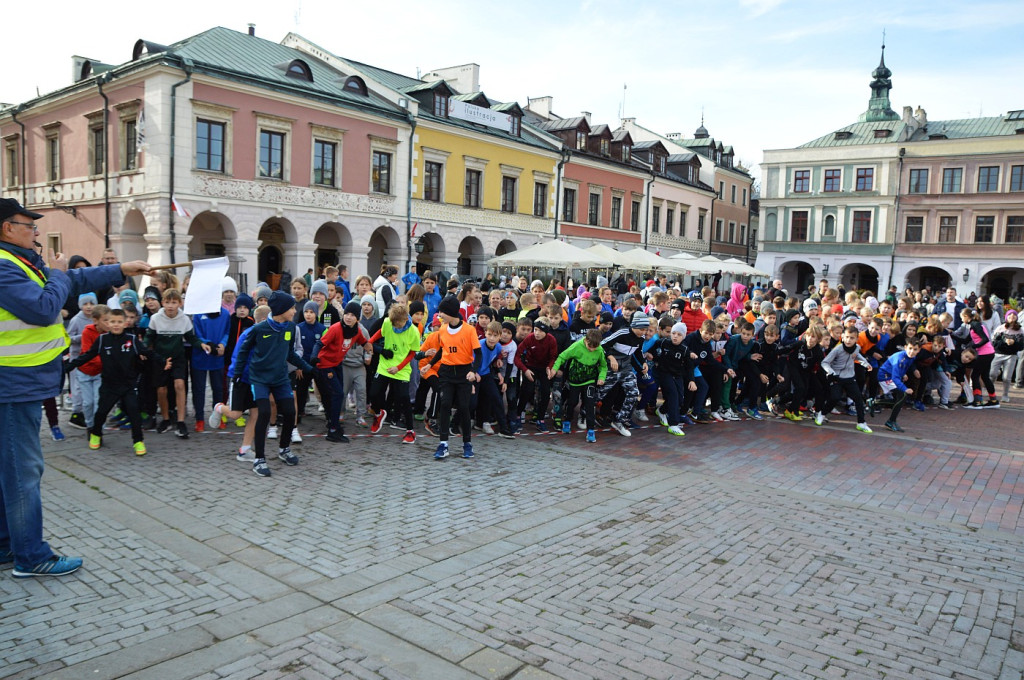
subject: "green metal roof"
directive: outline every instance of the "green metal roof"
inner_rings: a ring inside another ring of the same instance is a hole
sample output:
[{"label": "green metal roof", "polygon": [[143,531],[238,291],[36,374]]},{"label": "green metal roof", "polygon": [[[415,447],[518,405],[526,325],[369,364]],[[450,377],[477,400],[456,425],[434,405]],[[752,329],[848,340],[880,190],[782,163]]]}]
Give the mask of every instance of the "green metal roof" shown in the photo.
[{"label": "green metal roof", "polygon": [[935,121],[929,121],[925,129],[916,131],[909,141],[917,141],[926,140],[933,135],[943,135],[950,139],[956,139],[1011,135],[1016,134],[1016,130],[1024,127],[1024,120],[1006,120],[1012,116],[1003,116]]},{"label": "green metal roof", "polygon": [[[855,123],[801,145],[796,148],[816,148],[863,145],[868,144],[884,144],[896,142],[906,125],[900,120],[896,121],[886,121]],[[875,130],[889,130],[890,134],[885,137],[875,137]]]}]

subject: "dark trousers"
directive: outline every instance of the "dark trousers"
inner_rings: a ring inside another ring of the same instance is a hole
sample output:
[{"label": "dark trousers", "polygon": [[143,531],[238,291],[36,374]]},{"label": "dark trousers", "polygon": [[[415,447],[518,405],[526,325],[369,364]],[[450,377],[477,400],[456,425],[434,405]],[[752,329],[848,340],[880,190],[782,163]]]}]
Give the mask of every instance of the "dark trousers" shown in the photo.
[{"label": "dark trousers", "polygon": [[441,365],[438,376],[438,393],[437,408],[438,434],[441,442],[447,442],[450,431],[452,410],[453,405],[458,411],[461,435],[464,443],[470,443],[472,434],[471,411],[471,400],[473,388],[473,383],[468,382],[465,378],[472,366],[468,365],[451,366]]},{"label": "dark trousers", "polygon": [[[309,388],[311,384],[315,384],[326,414],[331,413],[333,405],[332,400],[338,398],[337,412],[340,416],[341,407],[343,403],[343,389],[340,397],[335,397],[334,390],[327,380],[317,371],[312,375],[304,370],[303,377],[295,380],[295,388],[297,404],[297,418],[301,420],[309,400]],[[341,365],[331,368],[340,378],[343,374]],[[332,422],[328,416],[328,423]]]},{"label": "dark trousers", "polygon": [[719,362],[709,362],[700,366],[700,368],[708,386],[708,392],[710,396],[710,407],[712,412],[720,410],[721,406],[721,399],[722,385],[724,384],[723,377],[725,370]]},{"label": "dark trousers", "polygon": [[855,377],[841,379],[837,379],[829,383],[829,394],[821,410],[821,413],[827,414],[842,401],[844,395],[853,400],[855,405],[857,416],[857,423],[865,423],[865,404],[863,396]]},{"label": "dark trousers", "polygon": [[484,375],[479,385],[478,400],[478,411],[481,422],[490,422],[492,417],[498,422],[500,431],[508,431],[508,423],[504,406],[502,400],[502,393],[496,379],[493,375]]},{"label": "dark trousers", "polygon": [[581,408],[586,420],[587,430],[596,430],[595,409],[598,391],[597,385],[593,383],[585,385],[574,386],[566,383],[563,390],[564,397],[563,401],[562,416],[564,420],[571,420],[577,402],[582,402]]},{"label": "dark trousers", "polygon": [[534,381],[529,380],[524,374],[520,389],[517,407],[517,417],[523,414],[528,403],[533,401],[536,420],[544,420],[550,400],[550,381],[547,377],[545,368],[540,368],[531,368],[534,374]]},{"label": "dark trousers", "polygon": [[[196,368],[193,362],[191,369],[192,389],[192,401],[197,422],[203,421],[206,392],[206,384],[209,380],[212,393],[212,404],[224,402],[225,393],[222,378],[222,369],[205,370]],[[179,419],[184,420],[184,414],[180,414]]]},{"label": "dark trousers", "polygon": [[748,360],[740,361],[739,368],[739,374],[742,378],[742,388],[740,392],[738,404],[746,404],[747,407],[756,409],[760,401],[763,390],[763,386],[760,369],[756,362]]},{"label": "dark trousers", "polygon": [[124,411],[128,416],[132,431],[133,443],[143,441],[138,393],[134,384],[126,385],[110,385],[105,382],[100,385],[96,414],[93,425],[89,431],[91,435],[102,436],[103,432],[103,426],[108,415],[115,405],[120,401]]},{"label": "dark trousers", "polygon": [[[282,429],[279,436],[282,449],[288,447],[295,422],[295,407],[292,389],[290,384],[286,383],[282,385],[261,386],[260,397],[255,399],[258,414],[254,434],[254,458],[259,459],[265,459],[264,453],[267,429],[270,424],[271,408],[269,396],[261,396],[266,393],[274,395],[278,414],[282,421]],[[254,388],[254,397],[258,396]]]},{"label": "dark trousers", "polygon": [[[427,421],[436,419],[436,412],[438,384],[438,379],[437,375],[433,375],[428,378],[421,378],[417,388],[414,407],[413,409],[414,413],[423,414]],[[428,404],[428,394],[431,396]]]},{"label": "dark trousers", "polygon": [[683,401],[682,412],[685,413],[692,410],[694,416],[698,415],[704,412],[705,408],[705,404],[708,394],[709,386],[704,377],[694,375],[693,380],[698,388],[695,392],[686,391],[684,400]]},{"label": "dark trousers", "polygon": [[378,412],[383,408],[394,414],[399,414],[403,417],[404,427],[408,430],[413,430],[412,403],[409,399],[409,381],[385,377],[378,374],[371,385],[369,399],[371,407]]},{"label": "dark trousers", "polygon": [[[315,380],[322,398],[325,402],[325,413],[329,432],[340,431],[343,435],[344,429],[340,422],[341,407],[344,402],[344,393],[343,370],[342,365],[331,367],[323,367],[318,370]],[[305,405],[303,398],[303,393],[308,397],[308,388],[310,381],[305,378],[299,380],[297,396],[300,403],[299,414]],[[353,370],[359,370],[358,366]]]},{"label": "dark trousers", "polygon": [[681,375],[676,375],[668,374],[663,372],[659,377],[664,401],[664,412],[671,427],[679,424],[681,416],[681,407],[684,401],[686,393],[685,378]]}]

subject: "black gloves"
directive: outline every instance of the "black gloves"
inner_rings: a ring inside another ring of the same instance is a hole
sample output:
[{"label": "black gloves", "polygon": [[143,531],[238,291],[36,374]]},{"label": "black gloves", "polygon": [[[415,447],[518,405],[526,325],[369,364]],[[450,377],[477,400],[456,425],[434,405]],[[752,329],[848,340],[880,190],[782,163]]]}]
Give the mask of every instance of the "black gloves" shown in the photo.
[{"label": "black gloves", "polygon": [[389,360],[393,358],[394,354],[392,350],[384,348],[380,353],[382,357]]}]

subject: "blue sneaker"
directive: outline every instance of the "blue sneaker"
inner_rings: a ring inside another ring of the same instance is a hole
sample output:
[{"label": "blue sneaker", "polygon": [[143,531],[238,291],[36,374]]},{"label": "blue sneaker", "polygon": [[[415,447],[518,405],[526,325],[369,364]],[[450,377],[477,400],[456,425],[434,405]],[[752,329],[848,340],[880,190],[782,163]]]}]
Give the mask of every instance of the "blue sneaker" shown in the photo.
[{"label": "blue sneaker", "polygon": [[537,429],[540,433],[545,433],[549,431],[546,425],[543,420],[538,420],[534,422]]},{"label": "blue sneaker", "polygon": [[915,401],[913,404],[913,408],[918,411],[924,412],[926,409],[922,401]]},{"label": "blue sneaker", "polygon": [[567,434],[571,433],[571,425],[570,421],[567,420],[562,422],[562,433]]},{"label": "blue sneaker", "polygon": [[681,419],[681,422],[686,425],[691,426],[695,425],[696,421],[688,414],[684,414]]},{"label": "blue sneaker", "polygon": [[596,442],[596,434],[594,430],[588,430],[586,436],[586,441],[590,443]]},{"label": "blue sneaker", "polygon": [[64,441],[66,438],[62,432],[59,426],[55,426],[51,428],[51,436],[54,441]]},{"label": "blue sneaker", "polygon": [[470,459],[474,458],[475,454],[471,443],[468,442],[463,444],[463,452],[462,457],[465,459]]},{"label": "blue sneaker", "polygon": [[763,420],[764,418],[756,408],[748,408],[745,412],[748,417],[757,420]]},{"label": "blue sneaker", "polygon": [[11,574],[16,578],[27,578],[39,576],[61,576],[73,573],[79,569],[83,563],[83,559],[76,557],[55,556],[55,555],[50,558],[31,567],[23,569],[16,566]]},{"label": "blue sneaker", "polygon": [[434,455],[434,460],[443,460],[449,456],[449,447],[447,442],[441,442],[437,448]]}]

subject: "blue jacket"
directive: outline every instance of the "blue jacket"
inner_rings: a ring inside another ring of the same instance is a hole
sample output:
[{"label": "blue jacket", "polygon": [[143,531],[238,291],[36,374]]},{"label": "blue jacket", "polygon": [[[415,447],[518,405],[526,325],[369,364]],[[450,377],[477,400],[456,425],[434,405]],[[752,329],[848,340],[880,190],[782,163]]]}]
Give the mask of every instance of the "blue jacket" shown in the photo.
[{"label": "blue jacket", "polygon": [[424,295],[424,302],[427,308],[427,321],[428,325],[438,311],[438,307],[442,299],[442,296],[436,287],[434,293]]},{"label": "blue jacket", "polygon": [[[192,318],[194,332],[201,342],[209,344],[212,350],[219,344],[227,346],[228,334],[231,313],[224,307],[216,317],[205,314],[195,314]],[[192,366],[198,370],[223,370],[225,357],[216,355],[215,350],[209,354],[205,353],[200,346],[194,346],[192,353]]]},{"label": "blue jacket", "polygon": [[303,350],[303,357],[312,357],[314,354],[314,348],[317,342],[324,333],[326,329],[324,325],[318,322],[311,324],[304,321],[296,325],[300,337]]},{"label": "blue jacket", "polygon": [[336,288],[340,289],[343,295],[343,305],[347,305],[352,298],[352,295],[349,280],[339,277],[336,280]]},{"label": "blue jacket", "polygon": [[239,350],[242,343],[255,326],[251,326],[242,332],[236,344],[229,363],[228,373],[228,377],[233,379],[238,378],[244,383],[249,384],[248,364],[242,373],[238,371],[238,362]]},{"label": "blue jacket", "polygon": [[312,366],[297,355],[294,348],[296,329],[295,323],[288,322],[281,331],[275,331],[267,320],[250,328],[239,342],[236,351],[237,356],[234,362],[234,375],[248,375],[250,384],[258,384],[271,386],[289,383],[287,362],[305,371],[312,371]]},{"label": "blue jacket", "polygon": [[900,390],[906,390],[907,386],[902,381],[903,376],[908,374],[912,367],[915,359],[908,357],[904,351],[898,351],[891,356],[879,367],[878,377],[879,381],[883,381],[892,380]]},{"label": "blue jacket", "polygon": [[[0,304],[5,309],[26,323],[43,326],[48,325],[60,318],[61,311],[69,297],[111,286],[124,284],[125,279],[118,264],[74,269],[64,272],[48,269],[43,259],[32,250],[25,249],[6,242],[0,242],[0,247],[26,260],[41,271],[46,282],[43,288],[29,278],[20,267],[6,260],[0,260]],[[0,367],[0,403],[39,401],[58,395],[60,391],[63,358],[59,356],[50,362],[39,366],[25,367]]]}]

